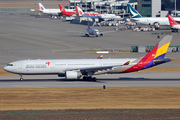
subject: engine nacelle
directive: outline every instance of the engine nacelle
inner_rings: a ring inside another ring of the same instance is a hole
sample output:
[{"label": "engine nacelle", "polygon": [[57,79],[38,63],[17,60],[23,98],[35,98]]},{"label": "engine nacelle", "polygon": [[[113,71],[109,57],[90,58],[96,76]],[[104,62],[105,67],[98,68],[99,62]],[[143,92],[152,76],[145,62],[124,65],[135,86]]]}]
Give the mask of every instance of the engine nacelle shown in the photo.
[{"label": "engine nacelle", "polygon": [[103,33],[100,33],[100,36],[103,36]]},{"label": "engine nacelle", "polygon": [[89,34],[87,33],[83,34],[87,37],[89,37]]},{"label": "engine nacelle", "polygon": [[66,71],[66,76],[65,74],[66,78],[67,79],[76,79],[81,76],[81,73],[78,71]]}]

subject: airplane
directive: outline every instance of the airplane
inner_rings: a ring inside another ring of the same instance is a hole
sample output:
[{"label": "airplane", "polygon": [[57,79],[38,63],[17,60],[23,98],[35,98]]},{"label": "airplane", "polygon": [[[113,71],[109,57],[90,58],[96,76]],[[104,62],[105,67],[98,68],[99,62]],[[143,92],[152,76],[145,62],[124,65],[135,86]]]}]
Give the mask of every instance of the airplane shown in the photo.
[{"label": "airplane", "polygon": [[115,32],[117,31],[113,30],[115,31],[109,31],[99,32],[99,30],[92,28],[90,28],[89,24],[89,20],[88,23],[88,25],[87,32],[75,31],[66,31],[69,32],[80,33],[85,35],[87,37],[91,36],[89,35],[94,35],[95,37],[102,36],[103,36],[104,33]]},{"label": "airplane", "polygon": [[165,55],[169,46],[173,36],[168,35],[163,37],[152,50],[144,56],[139,58],[135,58],[103,59],[47,59],[39,60],[41,59],[33,60],[21,60],[12,62],[8,64],[3,69],[8,72],[21,75],[20,76],[20,80],[23,80],[22,76],[25,75],[50,75],[54,74],[59,76],[60,77],[65,77],[67,80],[72,79],[78,79],[83,78],[83,80],[87,80],[96,81],[96,77],[93,77],[93,75],[108,74],[116,74],[127,73],[131,72],[138,71],[145,69],[171,61],[171,59],[165,57]]},{"label": "airplane", "polygon": [[[61,14],[61,13],[60,9],[46,9],[44,5],[41,3],[39,3],[39,11],[43,13],[43,14],[56,15],[60,16]],[[75,9],[65,9],[65,11],[70,12],[75,12]]]},{"label": "airplane", "polygon": [[80,7],[76,6],[75,5],[76,14],[82,17],[88,17],[93,18],[97,18],[110,19],[123,19],[119,16],[114,15],[116,14],[104,14],[94,13],[90,12],[92,13],[86,13],[88,12],[84,13]]},{"label": "airplane", "polygon": [[39,3],[39,11],[43,13],[44,14],[55,15],[59,15],[61,13],[60,10],[61,9],[46,9],[44,5],[41,3]]},{"label": "airplane", "polygon": [[68,9],[68,10],[63,8],[60,3],[59,6],[62,16],[63,15],[68,16],[72,16],[76,14],[76,11],[74,9],[72,12],[72,9]]},{"label": "airplane", "polygon": [[169,13],[168,16],[169,23],[172,29],[173,29],[172,32],[178,32],[178,31],[180,28],[180,24],[175,21]]},{"label": "airplane", "polygon": [[[136,22],[138,24],[154,25],[158,25],[156,24],[161,25],[170,25],[167,17],[143,17],[138,13],[140,12],[138,12],[129,4],[127,4],[128,10],[130,13],[131,17],[131,21]],[[175,20],[180,22],[180,18],[174,18]]]}]

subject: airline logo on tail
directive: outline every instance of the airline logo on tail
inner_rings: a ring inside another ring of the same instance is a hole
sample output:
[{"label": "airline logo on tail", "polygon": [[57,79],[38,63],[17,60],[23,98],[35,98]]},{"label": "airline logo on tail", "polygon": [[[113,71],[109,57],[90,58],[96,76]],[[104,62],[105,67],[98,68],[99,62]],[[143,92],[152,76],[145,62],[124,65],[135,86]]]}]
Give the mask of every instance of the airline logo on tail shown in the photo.
[{"label": "airline logo on tail", "polygon": [[172,39],[172,36],[165,36],[151,51],[142,58],[140,58],[138,62],[134,65],[128,69],[122,72],[122,73],[136,71],[144,69],[160,64],[165,62],[169,62],[170,60],[169,58],[165,58],[165,55]]},{"label": "airline logo on tail", "polygon": [[61,12],[65,11],[65,10],[61,5],[60,3],[59,6]]},{"label": "airline logo on tail", "polygon": [[76,11],[76,15],[77,13],[80,17],[81,16],[83,15],[83,11],[77,6],[75,6]]},{"label": "airline logo on tail", "polygon": [[132,18],[142,18],[142,16],[129,4],[127,4],[128,8],[129,11]]},{"label": "airline logo on tail", "polygon": [[180,25],[180,24],[179,24],[174,20],[170,14],[168,14],[169,24],[172,25]]},{"label": "airline logo on tail", "polygon": [[43,11],[46,9],[41,2],[40,4],[39,2],[39,8],[42,12]]}]

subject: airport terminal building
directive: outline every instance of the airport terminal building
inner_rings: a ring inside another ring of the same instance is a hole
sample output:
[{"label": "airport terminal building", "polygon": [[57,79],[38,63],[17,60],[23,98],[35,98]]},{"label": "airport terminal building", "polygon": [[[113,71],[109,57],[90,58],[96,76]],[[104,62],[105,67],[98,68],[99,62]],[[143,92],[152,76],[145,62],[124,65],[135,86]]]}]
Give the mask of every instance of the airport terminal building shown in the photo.
[{"label": "airport terminal building", "polygon": [[[93,11],[103,13],[114,13],[123,17],[123,16],[127,16],[129,15],[128,13],[127,4],[131,4],[143,17],[165,17],[168,13],[174,15],[178,16],[180,13],[180,0],[175,0],[175,1],[166,0],[70,0],[70,6],[72,6],[76,5],[82,8],[84,12],[85,11]],[[175,6],[176,6],[176,10],[175,7]],[[176,1],[176,4],[175,3],[175,2]]]}]

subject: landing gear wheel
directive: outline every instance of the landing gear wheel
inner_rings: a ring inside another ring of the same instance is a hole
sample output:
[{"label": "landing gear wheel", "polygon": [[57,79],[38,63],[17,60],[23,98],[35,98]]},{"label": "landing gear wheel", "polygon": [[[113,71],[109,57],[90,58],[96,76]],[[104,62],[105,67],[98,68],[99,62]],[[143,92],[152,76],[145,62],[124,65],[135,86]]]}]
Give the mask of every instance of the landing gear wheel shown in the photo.
[{"label": "landing gear wheel", "polygon": [[22,75],[18,75],[20,76],[20,81],[23,81]]},{"label": "landing gear wheel", "polygon": [[96,81],[97,79],[98,78],[94,77],[93,76],[92,81]]},{"label": "landing gear wheel", "polygon": [[98,37],[98,35],[95,36]]},{"label": "landing gear wheel", "polygon": [[88,78],[84,76],[83,79],[84,80],[86,80]]}]

